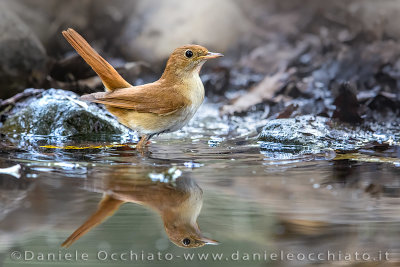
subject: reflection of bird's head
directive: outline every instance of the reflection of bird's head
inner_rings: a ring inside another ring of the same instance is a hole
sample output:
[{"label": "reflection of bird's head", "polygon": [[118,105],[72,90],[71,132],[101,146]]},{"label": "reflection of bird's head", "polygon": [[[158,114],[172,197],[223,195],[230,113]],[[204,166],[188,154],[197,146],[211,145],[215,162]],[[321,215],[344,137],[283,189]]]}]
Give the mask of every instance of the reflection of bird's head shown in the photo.
[{"label": "reflection of bird's head", "polygon": [[208,244],[216,245],[220,243],[214,240],[210,239],[203,236],[197,224],[198,223],[193,223],[182,221],[176,221],[169,224],[165,223],[165,229],[168,236],[171,241],[178,246],[186,248],[192,248],[201,247]]},{"label": "reflection of bird's head", "polygon": [[170,240],[175,244],[181,247],[188,248],[194,248],[203,246],[207,244],[211,244],[216,245],[218,242],[203,236],[197,224],[197,219],[201,211],[203,200],[203,193],[201,189],[194,180],[187,177],[181,177],[176,180],[176,185],[175,189],[180,192],[179,201],[174,202],[175,204],[164,210],[161,214],[164,224],[165,230]]}]

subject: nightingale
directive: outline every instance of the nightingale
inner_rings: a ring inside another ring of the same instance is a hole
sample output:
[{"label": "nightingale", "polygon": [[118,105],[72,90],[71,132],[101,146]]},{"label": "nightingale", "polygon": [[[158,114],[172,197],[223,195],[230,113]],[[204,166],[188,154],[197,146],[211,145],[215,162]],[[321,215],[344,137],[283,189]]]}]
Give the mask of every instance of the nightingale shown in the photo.
[{"label": "nightingale", "polygon": [[125,174],[114,174],[98,188],[91,188],[91,190],[98,192],[105,192],[105,194],[100,202],[96,211],[73,233],[68,237],[62,245],[64,247],[69,247],[70,245],[114,213],[123,203],[134,203],[148,207],[156,211],[162,218],[165,230],[170,240],[178,246],[186,248],[195,248],[210,244],[217,245],[217,241],[204,237],[201,232],[197,223],[197,218],[199,215],[203,204],[202,189],[195,182],[194,180],[188,177],[180,177],[173,181],[166,182],[154,181],[148,178],[140,179],[128,179],[121,177]]},{"label": "nightingale", "polygon": [[115,69],[92,48],[81,35],[71,28],[62,32],[63,36],[100,77],[107,91],[84,95],[80,98],[84,100],[104,104],[108,111],[114,115],[120,123],[138,132],[141,138],[137,145],[138,150],[143,150],[150,138],[156,135],[176,131],[186,125],[196,112],[204,100],[204,87],[199,75],[202,66],[207,60],[223,56],[222,54],[209,52],[206,48],[199,45],[186,45],[175,49],[169,58],[161,78],[154,82],[134,87],[121,77]]}]

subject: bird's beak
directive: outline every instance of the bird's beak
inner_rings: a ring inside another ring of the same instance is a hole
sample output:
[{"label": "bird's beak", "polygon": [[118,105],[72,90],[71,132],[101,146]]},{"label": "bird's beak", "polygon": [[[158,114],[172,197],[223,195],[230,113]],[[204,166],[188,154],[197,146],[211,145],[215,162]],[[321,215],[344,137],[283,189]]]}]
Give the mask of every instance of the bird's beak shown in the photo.
[{"label": "bird's beak", "polygon": [[202,56],[198,58],[205,59],[211,59],[225,56],[223,54],[219,53],[208,52],[205,56]]},{"label": "bird's beak", "polygon": [[204,244],[209,245],[217,245],[221,243],[215,240],[204,237],[203,236],[201,240]]}]

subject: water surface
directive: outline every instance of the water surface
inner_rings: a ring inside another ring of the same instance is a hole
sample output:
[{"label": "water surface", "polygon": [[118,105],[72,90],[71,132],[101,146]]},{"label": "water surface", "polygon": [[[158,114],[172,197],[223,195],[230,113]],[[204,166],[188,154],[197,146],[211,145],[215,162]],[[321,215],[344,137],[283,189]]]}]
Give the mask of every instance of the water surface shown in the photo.
[{"label": "water surface", "polygon": [[[400,148],[394,146],[383,152],[369,150],[344,155],[328,149],[316,154],[295,154],[285,151],[261,149],[256,137],[256,128],[264,123],[257,118],[232,118],[229,124],[218,118],[217,109],[209,105],[202,109],[199,116],[181,132],[162,136],[154,140],[145,154],[138,153],[133,146],[118,146],[130,138],[97,136],[70,138],[39,136],[25,136],[3,137],[1,142],[0,167],[5,168],[19,164],[22,168],[15,176],[0,173],[0,261],[3,266],[20,266],[28,262],[32,266],[65,266],[76,263],[80,266],[117,265],[129,265],[145,266],[162,264],[172,266],[203,265],[223,265],[280,266],[320,264],[333,266],[345,264],[355,265],[366,262],[355,259],[354,253],[368,253],[370,260],[380,260],[381,266],[395,265],[400,253]],[[165,183],[173,189],[180,179],[192,180],[203,190],[203,205],[197,221],[204,236],[220,241],[220,245],[189,249],[181,248],[172,243],[165,232],[162,219],[155,211],[142,205],[126,203],[107,220],[91,230],[68,248],[60,248],[61,243],[94,212],[103,195],[115,190],[123,190],[127,184],[144,185],[142,193],[151,194],[149,187]],[[289,253],[300,256],[300,260],[288,260]],[[65,253],[73,253],[73,260],[65,260]],[[185,254],[193,254],[194,260],[184,260]],[[210,253],[207,260],[197,258],[204,253]],[[220,253],[221,259],[212,259],[212,253]],[[85,149],[64,149],[67,145]],[[277,259],[271,260],[271,253],[277,253]],[[317,253],[323,253],[320,260],[315,259]],[[18,252],[22,253],[26,260],[18,258]],[[327,261],[327,251],[334,255]],[[161,254],[161,259],[147,256]],[[121,254],[129,256],[127,260],[121,259]],[[351,261],[344,258],[348,254],[352,255]],[[130,252],[135,253],[134,260],[130,259]],[[80,258],[86,252],[88,259]],[[117,259],[110,259],[113,252]],[[390,261],[385,260],[386,251]],[[310,252],[315,255],[307,259]]]}]

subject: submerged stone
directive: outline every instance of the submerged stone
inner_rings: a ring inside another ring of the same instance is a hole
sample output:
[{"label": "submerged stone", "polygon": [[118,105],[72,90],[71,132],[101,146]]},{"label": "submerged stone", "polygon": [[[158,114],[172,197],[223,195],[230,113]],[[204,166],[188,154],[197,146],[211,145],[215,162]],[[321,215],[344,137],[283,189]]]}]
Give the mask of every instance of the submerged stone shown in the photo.
[{"label": "submerged stone", "polygon": [[80,101],[78,95],[72,92],[61,90],[51,89],[43,92],[40,98],[32,97],[18,104],[11,112],[11,114],[4,123],[0,131],[5,134],[10,133],[39,135],[62,136],[86,135],[99,134],[118,134],[122,135],[129,134],[129,130],[121,124],[105,110],[94,104]]},{"label": "submerged stone", "polygon": [[306,116],[301,116],[296,118],[282,119],[277,119],[269,121],[267,123],[264,127],[259,137],[259,141],[263,141],[279,143],[285,145],[317,145],[324,141],[322,137],[327,136],[329,133],[326,123],[328,119],[322,117]]},{"label": "submerged stone", "polygon": [[373,141],[382,142],[398,142],[400,137],[396,133],[396,127],[376,127],[376,131],[371,130],[371,124],[368,129],[361,127],[353,127],[349,125],[337,123],[327,118],[323,117],[308,115],[293,118],[269,120],[259,135],[258,140],[261,141],[260,146],[264,150],[281,152],[304,153],[312,153],[319,152],[324,149],[342,150],[347,151],[357,149]]}]

